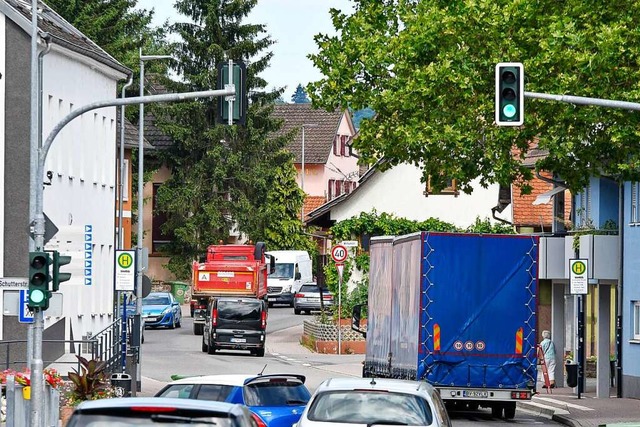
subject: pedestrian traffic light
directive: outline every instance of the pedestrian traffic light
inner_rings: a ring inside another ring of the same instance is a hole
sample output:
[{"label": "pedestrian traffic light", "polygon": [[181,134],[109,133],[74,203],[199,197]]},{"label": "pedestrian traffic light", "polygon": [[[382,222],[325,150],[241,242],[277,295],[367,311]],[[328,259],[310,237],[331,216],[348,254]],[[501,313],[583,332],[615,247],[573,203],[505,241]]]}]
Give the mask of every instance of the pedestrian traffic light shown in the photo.
[{"label": "pedestrian traffic light", "polygon": [[[219,99],[218,107],[217,122],[223,124],[229,124],[229,100],[233,97],[232,110],[232,120],[234,124],[245,125],[248,106],[247,73],[247,69],[246,65],[243,61],[233,60],[232,82],[235,86],[235,96],[227,97]],[[217,67],[218,89],[224,89],[225,85],[229,84],[229,62],[221,62]]]},{"label": "pedestrian traffic light", "polygon": [[48,288],[50,279],[49,268],[51,261],[49,254],[46,252],[29,252],[29,293],[27,305],[31,310],[46,310],[49,306],[49,299],[51,294]]},{"label": "pedestrian traffic light", "polygon": [[53,270],[52,274],[53,278],[52,290],[55,292],[59,290],[60,283],[70,280],[71,276],[71,273],[60,272],[60,267],[69,264],[71,261],[71,256],[66,256],[60,255],[59,251],[53,251]]},{"label": "pedestrian traffic light", "polygon": [[521,126],[524,121],[524,72],[523,63],[507,62],[505,63],[498,63],[495,68],[495,121],[498,126]]}]

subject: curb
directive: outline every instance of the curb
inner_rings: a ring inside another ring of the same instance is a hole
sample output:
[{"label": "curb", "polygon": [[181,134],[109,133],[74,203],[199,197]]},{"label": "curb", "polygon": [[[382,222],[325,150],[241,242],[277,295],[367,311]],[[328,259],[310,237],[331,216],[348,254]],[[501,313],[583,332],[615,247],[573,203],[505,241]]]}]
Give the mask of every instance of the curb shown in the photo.
[{"label": "curb", "polygon": [[552,416],[552,420],[562,424],[565,425],[572,427],[581,427],[581,424],[577,421],[570,418],[564,415],[559,415],[553,414]]}]

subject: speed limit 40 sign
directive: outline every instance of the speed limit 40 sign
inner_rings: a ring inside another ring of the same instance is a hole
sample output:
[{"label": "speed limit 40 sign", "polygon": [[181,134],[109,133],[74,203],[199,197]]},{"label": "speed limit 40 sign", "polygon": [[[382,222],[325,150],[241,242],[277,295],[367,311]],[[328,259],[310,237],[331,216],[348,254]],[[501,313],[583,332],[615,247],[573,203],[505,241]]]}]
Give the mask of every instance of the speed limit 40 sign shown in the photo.
[{"label": "speed limit 40 sign", "polygon": [[346,260],[348,256],[348,252],[346,247],[342,245],[334,245],[331,250],[331,254],[333,261],[337,263],[341,263],[345,261]]}]

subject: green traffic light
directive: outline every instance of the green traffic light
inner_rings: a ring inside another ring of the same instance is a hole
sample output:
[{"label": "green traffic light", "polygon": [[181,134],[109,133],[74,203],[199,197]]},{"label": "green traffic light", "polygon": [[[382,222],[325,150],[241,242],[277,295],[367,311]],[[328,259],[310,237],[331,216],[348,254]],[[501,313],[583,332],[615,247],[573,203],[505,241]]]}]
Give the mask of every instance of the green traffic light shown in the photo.
[{"label": "green traffic light", "polygon": [[43,291],[38,289],[34,289],[29,292],[29,298],[32,303],[36,304],[40,304],[45,299],[45,295]]},{"label": "green traffic light", "polygon": [[508,118],[512,118],[516,115],[517,111],[516,107],[512,104],[508,104],[503,107],[503,114]]}]

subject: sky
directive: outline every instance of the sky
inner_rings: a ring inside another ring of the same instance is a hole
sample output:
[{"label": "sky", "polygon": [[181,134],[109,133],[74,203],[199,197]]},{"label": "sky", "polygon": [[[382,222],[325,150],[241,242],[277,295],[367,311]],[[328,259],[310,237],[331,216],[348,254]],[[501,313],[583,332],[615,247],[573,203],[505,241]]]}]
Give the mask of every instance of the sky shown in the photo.
[{"label": "sky", "polygon": [[[317,47],[312,37],[319,33],[334,35],[335,31],[330,19],[329,8],[335,8],[349,13],[353,3],[349,0],[260,0],[245,22],[266,25],[267,32],[276,43],[270,49],[274,53],[270,67],[260,74],[269,84],[268,89],[287,86],[283,95],[284,101],[289,102],[298,84],[305,86],[309,82],[318,80],[323,77],[306,56],[311,53],[317,53]],[[138,8],[155,9],[154,25],[162,25],[167,18],[170,23],[178,21],[180,17],[173,8],[174,0],[138,0]]]}]

